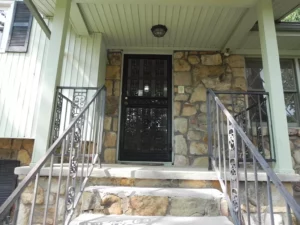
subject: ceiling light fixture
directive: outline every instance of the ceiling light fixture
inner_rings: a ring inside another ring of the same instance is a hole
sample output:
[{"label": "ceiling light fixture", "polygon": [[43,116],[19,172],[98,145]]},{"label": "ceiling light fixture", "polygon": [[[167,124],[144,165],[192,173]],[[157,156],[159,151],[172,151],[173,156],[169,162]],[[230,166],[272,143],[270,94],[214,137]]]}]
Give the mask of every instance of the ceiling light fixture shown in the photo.
[{"label": "ceiling light fixture", "polygon": [[167,30],[168,30],[166,26],[160,24],[153,26],[151,29],[151,30],[154,36],[159,38],[162,37],[166,34]]}]

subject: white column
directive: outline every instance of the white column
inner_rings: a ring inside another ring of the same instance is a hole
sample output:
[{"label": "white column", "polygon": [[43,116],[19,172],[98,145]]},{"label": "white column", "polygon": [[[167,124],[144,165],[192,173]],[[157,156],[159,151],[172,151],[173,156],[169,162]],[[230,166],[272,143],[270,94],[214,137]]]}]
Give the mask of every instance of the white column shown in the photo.
[{"label": "white column", "polygon": [[71,0],[57,0],[56,3],[54,16],[53,20],[52,29],[47,58],[47,63],[45,73],[42,78],[41,91],[41,99],[38,113],[37,126],[35,140],[31,165],[34,165],[45,153],[48,147],[50,135],[52,113],[54,106],[55,87],[59,84],[61,75],[66,38],[69,22],[70,9],[71,5]]},{"label": "white column", "polygon": [[105,85],[106,68],[107,64],[107,50],[106,45],[104,41],[103,36],[101,36],[100,51],[99,63],[98,78],[98,83],[97,81],[98,87],[102,87],[100,86]]},{"label": "white column", "polygon": [[284,97],[283,90],[281,73],[277,40],[272,3],[272,0],[259,0],[257,7],[257,13],[258,17],[260,41],[263,63],[264,77],[266,88],[270,96],[270,107],[272,115],[271,117],[273,128],[276,157],[275,172],[282,173],[294,173],[292,166],[291,152],[289,143],[288,128],[286,116]]}]

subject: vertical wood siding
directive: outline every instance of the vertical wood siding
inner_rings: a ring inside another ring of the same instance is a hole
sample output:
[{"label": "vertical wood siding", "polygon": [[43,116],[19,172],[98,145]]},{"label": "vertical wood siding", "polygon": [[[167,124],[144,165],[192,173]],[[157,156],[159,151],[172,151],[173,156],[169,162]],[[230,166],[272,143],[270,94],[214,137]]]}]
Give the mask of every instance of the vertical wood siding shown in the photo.
[{"label": "vertical wood siding", "polygon": [[46,60],[45,54],[47,50],[47,41],[45,36],[36,22],[35,20],[32,27],[30,41],[27,53],[8,53],[0,54],[0,133],[0,137],[29,138],[35,137],[34,136],[35,127],[33,127],[36,113],[36,104],[38,100],[38,93],[41,79],[40,79],[45,67]]},{"label": "vertical wood siding", "polygon": [[[0,54],[0,137],[19,138],[35,138],[37,112],[39,108],[40,94],[40,88],[41,78],[47,65],[47,52],[48,40],[36,21],[34,20],[31,32],[29,47],[27,53],[8,53]],[[61,85],[68,86],[97,86],[98,73],[96,72],[99,65],[99,57],[101,38],[101,34],[95,34],[88,37],[79,37],[70,29],[67,39],[65,50],[65,55],[61,79]]]},{"label": "vertical wood siding", "polygon": [[67,36],[65,50],[65,55],[60,84],[63,86],[91,87],[96,87],[98,78],[98,70],[100,58],[101,34],[94,34],[88,37],[80,37],[76,35],[72,29],[71,29]]}]

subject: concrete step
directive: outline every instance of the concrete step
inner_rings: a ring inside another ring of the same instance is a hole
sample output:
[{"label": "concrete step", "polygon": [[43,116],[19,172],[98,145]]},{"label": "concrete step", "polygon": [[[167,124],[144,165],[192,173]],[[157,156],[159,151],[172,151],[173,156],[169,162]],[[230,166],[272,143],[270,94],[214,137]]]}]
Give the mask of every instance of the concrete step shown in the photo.
[{"label": "concrete step", "polygon": [[227,204],[221,192],[216,189],[198,189],[176,188],[151,188],[129,187],[97,186],[91,186],[86,188],[83,194],[80,212],[95,214],[113,215],[144,216],[181,216],[185,217],[206,216],[227,216],[228,214]]},{"label": "concrete step", "polygon": [[93,225],[99,224],[104,225],[133,225],[131,224],[138,225],[194,225],[198,224],[209,225],[233,225],[233,223],[229,221],[227,217],[222,216],[216,217],[184,217],[162,216],[128,216],[124,215],[118,216],[113,215],[107,216],[92,214],[82,214],[69,224],[71,225],[82,225],[86,224]]}]

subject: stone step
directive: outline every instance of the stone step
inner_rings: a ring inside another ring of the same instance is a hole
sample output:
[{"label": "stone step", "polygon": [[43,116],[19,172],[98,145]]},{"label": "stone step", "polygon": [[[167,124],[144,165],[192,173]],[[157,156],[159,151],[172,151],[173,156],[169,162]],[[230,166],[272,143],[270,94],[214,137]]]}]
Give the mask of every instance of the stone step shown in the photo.
[{"label": "stone step", "polygon": [[107,215],[123,215],[121,214],[139,216],[183,216],[187,217],[204,216],[228,216],[228,209],[226,201],[220,191],[216,189],[197,189],[175,188],[150,188],[130,187],[96,186],[91,186],[86,188],[83,194],[80,212],[83,212],[95,214],[99,213]]},{"label": "stone step", "polygon": [[99,224],[104,225],[150,225],[193,225],[197,224],[214,225],[233,225],[233,223],[229,221],[227,217],[222,216],[216,217],[189,217],[157,216],[128,216],[124,215],[118,216],[106,216],[94,214],[82,214],[72,221],[69,225],[82,225],[86,224],[93,225]]}]

